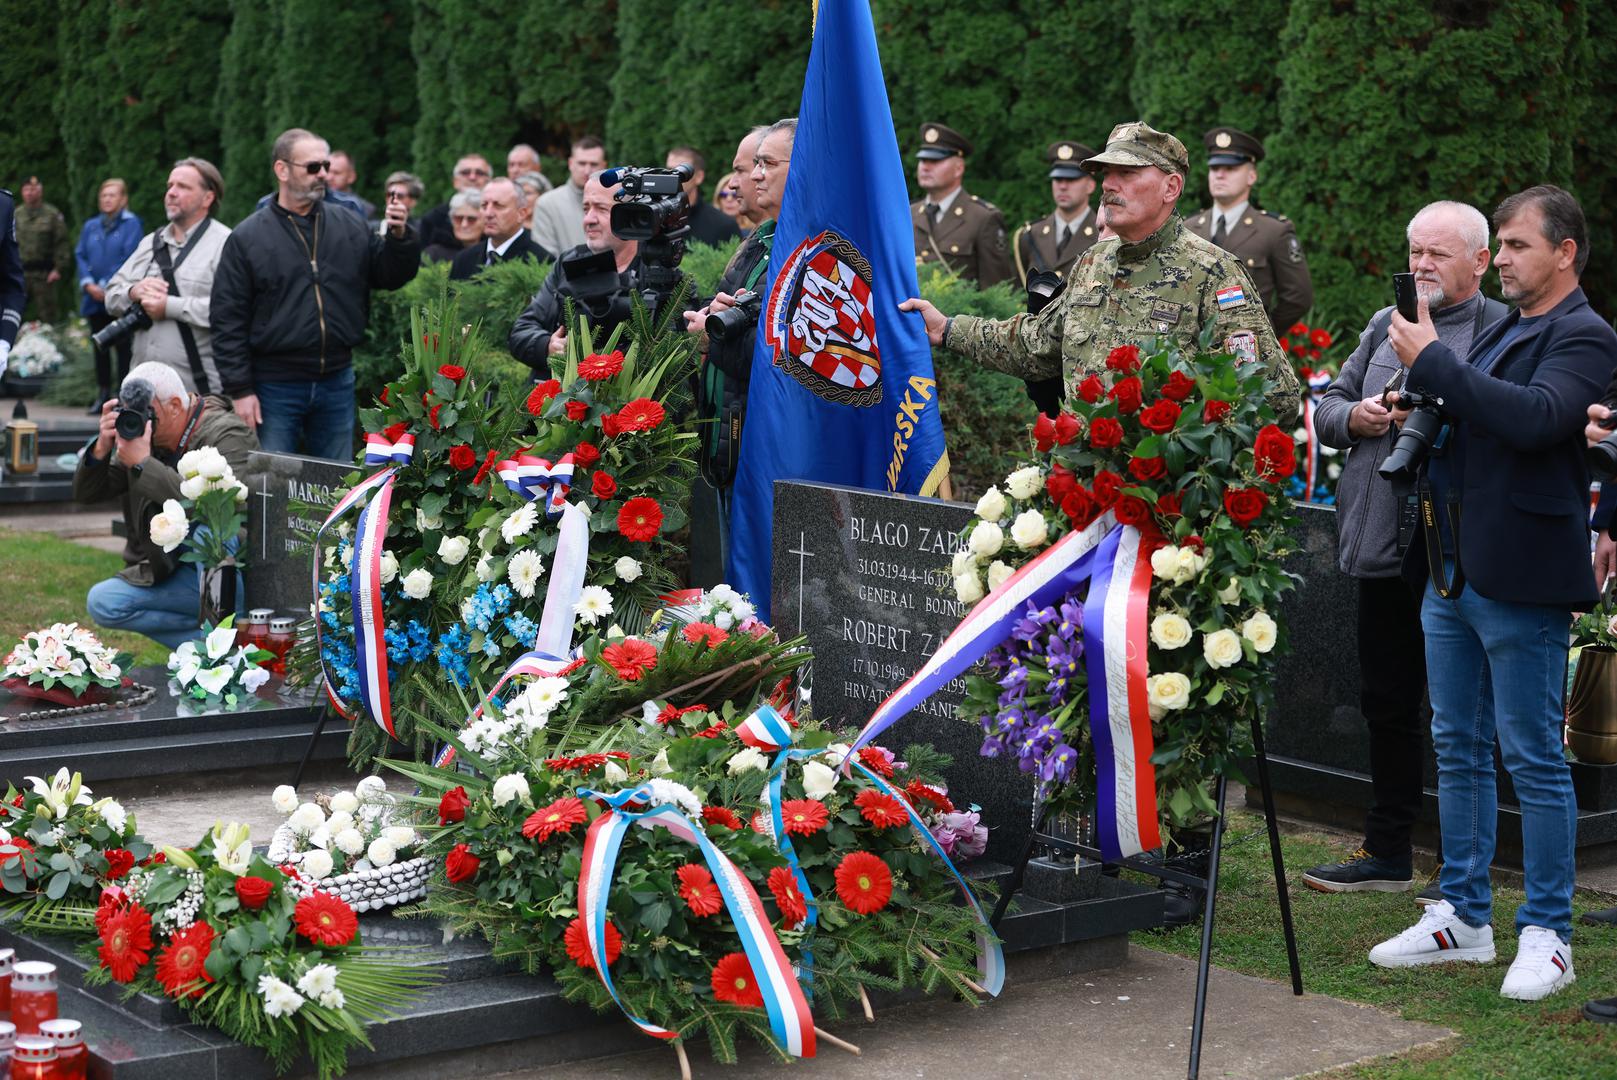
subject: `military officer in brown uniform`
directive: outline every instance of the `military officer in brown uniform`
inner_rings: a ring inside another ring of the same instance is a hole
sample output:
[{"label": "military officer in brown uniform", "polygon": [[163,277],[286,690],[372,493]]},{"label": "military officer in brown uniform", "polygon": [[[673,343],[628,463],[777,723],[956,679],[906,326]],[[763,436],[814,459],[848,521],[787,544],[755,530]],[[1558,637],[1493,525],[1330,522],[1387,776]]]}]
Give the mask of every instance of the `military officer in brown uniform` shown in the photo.
[{"label": "military officer in brown uniform", "polygon": [[1256,138],[1230,127],[1217,127],[1206,132],[1203,139],[1208,153],[1208,184],[1214,205],[1186,219],[1188,229],[1239,257],[1255,285],[1277,334],[1283,333],[1309,310],[1313,302],[1313,290],[1307,264],[1292,223],[1285,217],[1251,205],[1250,196],[1258,177],[1256,166],[1264,157],[1264,147]]},{"label": "military officer in brown uniform", "polygon": [[1010,279],[1013,275],[1003,214],[994,205],[966,192],[961,185],[966,157],[972,150],[972,144],[957,132],[941,124],[931,123],[921,126],[921,146],[917,153],[917,181],[925,197],[911,206],[917,266],[940,262],[982,287]]},{"label": "military officer in brown uniform", "polygon": [[1072,263],[1099,238],[1099,230],[1089,203],[1097,183],[1078,163],[1094,155],[1094,149],[1076,141],[1062,140],[1051,144],[1046,151],[1054,210],[1049,216],[1026,224],[1016,231],[1013,242],[1017,278],[1025,285],[1030,271],[1051,270],[1062,276]]}]

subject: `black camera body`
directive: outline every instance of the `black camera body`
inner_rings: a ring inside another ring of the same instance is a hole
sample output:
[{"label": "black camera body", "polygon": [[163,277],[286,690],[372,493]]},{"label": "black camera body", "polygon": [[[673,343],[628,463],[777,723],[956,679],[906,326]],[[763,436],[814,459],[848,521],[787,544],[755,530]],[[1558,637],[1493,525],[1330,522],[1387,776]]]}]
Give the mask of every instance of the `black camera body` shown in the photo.
[{"label": "black camera body", "polygon": [[153,385],[144,379],[127,379],[120,391],[115,410],[115,432],[120,439],[130,441],[139,438],[145,434],[149,423],[155,423],[155,411],[152,404],[155,393]]},{"label": "black camera body", "polygon": [[1420,391],[1403,388],[1398,391],[1400,405],[1411,409],[1411,414],[1405,421],[1392,449],[1378,470],[1378,474],[1389,480],[1413,480],[1432,451],[1438,444],[1449,420],[1442,410],[1442,399]]},{"label": "black camera body", "polygon": [[708,315],[705,321],[705,329],[710,338],[723,341],[733,341],[756,327],[763,299],[761,293],[745,290],[734,295],[736,302],[734,306]]},{"label": "black camera body", "polygon": [[153,324],[152,319],[143,306],[136,302],[129,311],[94,334],[91,339],[96,347],[103,350],[113,346],[138,331],[149,329]]},{"label": "black camera body", "polygon": [[[1606,437],[1586,450],[1586,461],[1595,479],[1604,481],[1617,472],[1617,433]],[[1609,431],[1617,428],[1617,411],[1613,411],[1607,418],[1596,422],[1600,427]]]},{"label": "black camera body", "polygon": [[683,164],[675,168],[621,167],[607,171],[601,178],[603,185],[618,184],[610,221],[612,232],[619,238],[643,243],[661,238],[682,240],[689,234],[688,219],[690,207],[683,193],[683,185],[693,177],[692,167]]}]

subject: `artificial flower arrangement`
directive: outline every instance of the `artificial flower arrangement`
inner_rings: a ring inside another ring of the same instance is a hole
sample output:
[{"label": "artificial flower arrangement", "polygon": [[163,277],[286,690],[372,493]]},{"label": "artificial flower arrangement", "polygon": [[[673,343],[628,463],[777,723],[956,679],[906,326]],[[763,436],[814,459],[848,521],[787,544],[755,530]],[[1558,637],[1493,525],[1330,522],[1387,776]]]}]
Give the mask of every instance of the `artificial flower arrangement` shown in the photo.
[{"label": "artificial flower arrangement", "polygon": [[383,1019],[437,977],[431,969],[414,965],[398,951],[363,945],[355,909],[337,897],[322,891],[289,867],[278,867],[254,851],[246,825],[218,825],[190,851],[168,847],[104,892],[93,916],[99,962],[84,978],[93,985],[112,983],[175,1000],[193,1021],[217,1028],[231,1039],[263,1050],[280,1073],[306,1052],[321,1079],[343,1074],[349,1050],[370,1044],[364,1025]]},{"label": "artificial flower arrangement", "polygon": [[27,788],[8,785],[0,810],[0,918],[31,930],[85,930],[104,884],[118,881],[152,854],[152,848],[137,832],[135,819],[114,798],[93,799],[80,774],[62,768],[49,777],[26,776]]},{"label": "artificial flower arrangement", "polygon": [[15,342],[8,356],[6,374],[15,379],[35,378],[50,374],[61,366],[65,358],[63,353],[51,336],[54,331],[50,324],[35,320],[20,325]]},{"label": "artificial flower arrangement", "polygon": [[[1205,782],[1232,773],[1250,752],[1250,723],[1272,701],[1273,661],[1286,644],[1284,627],[1274,618],[1281,596],[1295,584],[1280,563],[1291,549],[1284,484],[1296,467],[1294,440],[1274,423],[1274,386],[1256,365],[1238,366],[1225,356],[1183,355],[1170,348],[1148,354],[1128,345],[1109,354],[1105,374],[1086,377],[1063,415],[1037,419],[1033,459],[982,496],[952,566],[958,598],[973,603],[1071,532],[1086,529],[1105,513],[1141,533],[1140,558],[1149,557],[1147,690],[1158,804],[1169,824],[1183,825],[1215,809]],[[1082,810],[1094,800],[1095,745],[1090,732],[1088,665],[1081,608],[1090,588],[1086,585],[1042,607],[1029,603],[1008,638],[988,653],[987,673],[969,675],[962,716],[982,724],[984,756],[1014,758],[1058,810]]]},{"label": "artificial flower arrangement", "polygon": [[271,794],[274,807],[288,817],[272,837],[267,858],[278,865],[291,865],[321,890],[335,894],[362,912],[424,897],[432,866],[431,860],[417,854],[420,838],[413,828],[393,821],[396,802],[380,776],[367,776],[352,789],[301,801],[292,786],[282,785]]},{"label": "artificial flower arrangement", "polygon": [[1286,495],[1299,501],[1333,506],[1343,465],[1336,459],[1340,452],[1337,448],[1326,446],[1315,438],[1312,416],[1319,401],[1333,383],[1340,369],[1338,342],[1329,329],[1299,321],[1279,336],[1281,346],[1291,360],[1304,394],[1304,410],[1301,424],[1294,434],[1297,451],[1297,468],[1286,484]]},{"label": "artificial flower arrangement", "polygon": [[247,487],[236,478],[228,461],[215,447],[207,446],[188,451],[177,461],[176,470],[181,478],[181,500],[166,499],[161,510],[151,521],[150,536],[167,553],[185,544],[187,548],[180,560],[209,567],[218,566],[233,558],[239,565],[244,559],[234,548],[234,542],[245,524],[245,504],[249,493]]},{"label": "artificial flower arrangement", "polygon": [[[799,642],[782,642],[754,619],[727,630],[694,615],[735,610],[746,600],[727,588],[655,614],[643,636],[591,636],[573,663],[507,694],[458,732],[435,728],[457,752],[452,762],[384,762],[418,784],[419,827],[443,873],[418,911],[489,939],[497,956],[552,969],[569,998],[623,1011],[682,1040],[705,1032],[718,1059],[733,1060],[735,1030],[747,1030],[782,1055],[763,1002],[768,979],[747,957],[736,910],[726,903],[705,844],[738,872],[759,899],[768,934],[812,986],[814,1009],[832,1017],[868,1001],[865,987],[950,989],[977,1001],[977,924],[935,842],[961,857],[982,852],[987,830],[938,780],[946,760],[927,747],[910,747],[902,757],[868,746],[846,773],[838,770],[849,749],[801,712],[780,722],[790,733],[775,747],[744,740],[755,706],[770,698],[783,710],[792,693],[788,673],[806,659]],[[701,840],[687,842],[662,829],[628,828],[602,892],[607,911],[601,940],[591,945],[580,882],[586,839],[619,812],[681,819]]]},{"label": "artificial flower arrangement", "polygon": [[193,700],[232,707],[253,694],[270,679],[270,672],[260,665],[273,657],[274,653],[252,645],[237,646],[238,630],[233,624],[234,615],[227,615],[214,627],[205,627],[200,641],[184,641],[168,656],[167,665],[175,692]]},{"label": "artificial flower arrangement", "polygon": [[[651,326],[642,311],[598,346],[581,319],[569,334],[570,350],[550,378],[529,386],[482,386],[476,377],[488,348],[475,327],[460,327],[454,302],[444,299],[415,314],[403,374],[386,385],[377,406],[360,411],[364,428],[390,447],[413,443],[398,459],[380,567],[381,615],[396,738],[419,757],[430,749],[415,721],[431,689],[490,684],[511,659],[534,646],[539,626],[531,613],[541,606],[557,554],[563,503],[583,509],[588,523],[586,587],[575,611],[579,626],[603,630],[614,621],[634,629],[676,579],[666,566],[678,549],[657,541],[686,523],[682,502],[695,468],[696,436],[668,419],[685,406],[696,353],[688,335]],[[318,677],[322,665],[343,708],[363,713],[350,590],[356,534],[346,518],[325,532],[317,609],[321,642],[303,655],[302,678]],[[354,725],[350,751],[356,763],[397,751],[381,726],[368,720]]]},{"label": "artificial flower arrangement", "polygon": [[67,706],[108,697],[108,693],[127,684],[122,670],[130,661],[129,655],[105,645],[90,630],[75,623],[56,623],[48,628],[27,632],[6,656],[0,686],[15,694],[48,700]]}]

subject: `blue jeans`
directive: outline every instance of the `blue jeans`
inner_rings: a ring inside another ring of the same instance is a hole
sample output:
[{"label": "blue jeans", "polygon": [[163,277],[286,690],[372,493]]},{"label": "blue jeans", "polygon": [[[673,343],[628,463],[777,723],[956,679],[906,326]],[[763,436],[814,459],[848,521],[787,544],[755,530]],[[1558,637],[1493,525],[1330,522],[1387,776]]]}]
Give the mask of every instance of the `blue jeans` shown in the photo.
[{"label": "blue jeans", "polygon": [[1577,806],[1562,741],[1570,613],[1564,609],[1491,600],[1467,586],[1457,599],[1444,600],[1429,583],[1422,608],[1436,756],[1443,855],[1441,889],[1461,920],[1476,928],[1491,922],[1490,865],[1495,852],[1498,813],[1493,748],[1497,740],[1521,808],[1526,901],[1516,912],[1516,930],[1531,924],[1548,928],[1570,941]]},{"label": "blue jeans", "polygon": [[[100,627],[140,633],[171,649],[197,636],[201,626],[199,615],[201,568],[183,563],[168,579],[151,586],[135,585],[116,577],[101,581],[90,587],[86,602],[89,616]],[[245,609],[244,591],[238,575],[238,612]]]},{"label": "blue jeans", "polygon": [[289,454],[298,453],[300,440],[307,455],[342,462],[352,461],[354,454],[355,388],[354,372],[351,366],[318,380],[295,382],[262,382],[254,386],[263,418],[257,432],[260,448],[264,451]]}]

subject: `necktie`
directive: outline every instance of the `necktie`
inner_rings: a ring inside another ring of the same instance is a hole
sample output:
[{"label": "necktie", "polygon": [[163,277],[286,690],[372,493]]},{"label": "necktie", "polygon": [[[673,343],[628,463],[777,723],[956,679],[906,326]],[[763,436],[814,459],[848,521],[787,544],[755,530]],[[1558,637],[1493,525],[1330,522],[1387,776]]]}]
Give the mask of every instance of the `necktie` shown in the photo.
[{"label": "necktie", "polygon": [[496,255],[492,245],[489,245],[486,250],[484,266],[491,266],[496,260]]},{"label": "necktie", "polygon": [[1065,247],[1072,235],[1072,230],[1070,225],[1063,223],[1060,227],[1058,238],[1058,251]]},{"label": "necktie", "polygon": [[935,228],[941,212],[941,208],[938,204],[928,203],[924,209],[930,225]]},{"label": "necktie", "polygon": [[1227,236],[1226,227],[1226,220],[1225,216],[1221,214],[1216,215],[1216,227],[1212,239],[1214,243],[1220,246],[1224,245]]}]

